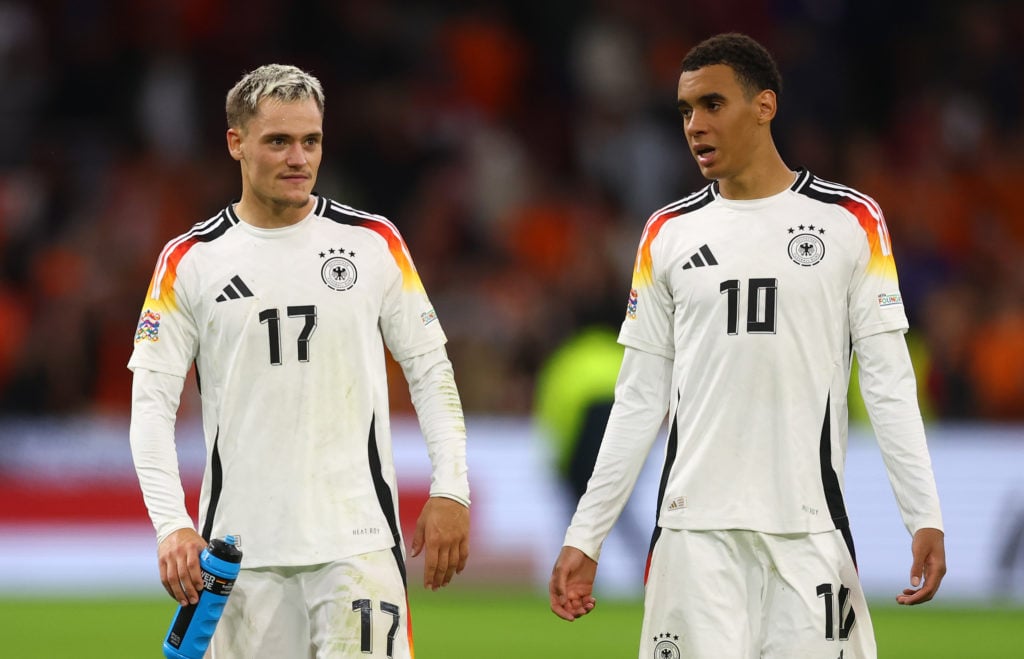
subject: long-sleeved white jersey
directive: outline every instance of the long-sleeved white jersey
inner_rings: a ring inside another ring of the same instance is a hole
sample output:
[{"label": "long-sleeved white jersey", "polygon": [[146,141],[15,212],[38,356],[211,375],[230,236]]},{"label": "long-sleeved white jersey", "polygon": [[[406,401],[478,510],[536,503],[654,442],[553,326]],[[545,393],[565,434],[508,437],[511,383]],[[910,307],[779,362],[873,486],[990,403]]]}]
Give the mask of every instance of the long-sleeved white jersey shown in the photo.
[{"label": "long-sleeved white jersey", "polygon": [[[205,537],[233,534],[241,538],[247,567],[315,564],[400,545],[395,471],[392,460],[384,345],[399,362],[436,375],[416,374],[421,381],[449,383],[447,411],[428,425],[437,431],[426,437],[435,466],[431,492],[468,503],[464,427],[461,408],[444,351],[445,336],[398,230],[387,220],[317,196],[314,209],[303,221],[284,229],[262,230],[239,220],[231,206],[167,244],[159,258],[139,322],[129,369],[179,377],[178,392],[169,392],[175,406],[181,381],[194,361],[200,387],[207,459],[200,499],[200,529]],[[139,403],[133,410],[132,448],[150,513],[160,536],[181,525],[184,505],[177,492],[172,435],[154,439],[149,433],[169,434],[168,423]],[[168,409],[157,394],[136,391],[136,400],[151,400],[153,409]],[[431,395],[414,392],[414,403]],[[432,363],[415,366],[426,355]]]},{"label": "long-sleeved white jersey", "polygon": [[[872,199],[848,187],[824,181],[802,170],[791,188],[766,199],[736,201],[721,197],[716,183],[655,213],[646,225],[636,259],[632,287],[619,339],[627,348],[626,370],[642,358],[647,373],[622,372],[611,417],[595,472],[565,539],[593,557],[629,494],[666,410],[670,428],[658,502],[658,526],[676,529],[746,529],[770,533],[810,533],[847,528],[843,481],[848,425],[847,396],[853,347],[876,352],[866,355],[870,373],[901,382],[897,392],[864,392],[905,523],[913,531],[925,526],[942,528],[938,499],[914,387],[902,334],[907,327],[889,236],[881,210]],[[897,347],[872,337],[897,336]],[[895,370],[884,363],[893,355],[899,365]]]}]

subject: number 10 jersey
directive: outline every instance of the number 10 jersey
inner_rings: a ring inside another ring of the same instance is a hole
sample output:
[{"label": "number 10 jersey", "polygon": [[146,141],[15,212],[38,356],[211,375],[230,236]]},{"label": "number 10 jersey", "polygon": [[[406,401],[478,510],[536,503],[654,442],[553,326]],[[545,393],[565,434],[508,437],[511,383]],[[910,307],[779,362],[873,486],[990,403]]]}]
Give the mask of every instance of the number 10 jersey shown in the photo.
[{"label": "number 10 jersey", "polygon": [[659,526],[678,529],[746,529],[769,533],[820,532],[846,526],[842,488],[847,436],[847,396],[853,341],[877,333],[908,328],[882,211],[872,199],[849,188],[824,181],[802,170],[791,188],[769,198],[741,201],[722,198],[716,183],[655,213],[645,227],[635,264],[632,287],[619,339],[622,344],[673,360],[670,430],[659,504]]}]

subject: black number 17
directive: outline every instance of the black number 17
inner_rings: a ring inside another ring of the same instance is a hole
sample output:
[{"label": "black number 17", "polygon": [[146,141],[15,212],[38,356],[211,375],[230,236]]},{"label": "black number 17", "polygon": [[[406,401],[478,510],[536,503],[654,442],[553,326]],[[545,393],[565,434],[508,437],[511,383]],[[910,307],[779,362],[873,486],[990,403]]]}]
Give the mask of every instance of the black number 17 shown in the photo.
[{"label": "black number 17", "polygon": [[[301,306],[287,306],[286,311],[288,317],[301,317],[305,319],[304,325],[298,336],[297,344],[298,362],[309,362],[309,346],[310,338],[317,325],[317,314],[315,305],[303,305]],[[282,365],[282,354],[280,320],[280,311],[276,308],[270,308],[261,311],[258,316],[260,323],[268,325],[269,352],[271,365]]]},{"label": "black number 17", "polygon": [[[372,654],[372,618],[373,608],[371,599],[359,599],[352,602],[352,610],[360,612],[361,630],[360,639],[360,649],[363,654]],[[397,605],[388,602],[380,601],[380,611],[392,616],[392,623],[387,635],[386,656],[390,659],[394,657],[394,639],[399,625],[400,611]]]}]

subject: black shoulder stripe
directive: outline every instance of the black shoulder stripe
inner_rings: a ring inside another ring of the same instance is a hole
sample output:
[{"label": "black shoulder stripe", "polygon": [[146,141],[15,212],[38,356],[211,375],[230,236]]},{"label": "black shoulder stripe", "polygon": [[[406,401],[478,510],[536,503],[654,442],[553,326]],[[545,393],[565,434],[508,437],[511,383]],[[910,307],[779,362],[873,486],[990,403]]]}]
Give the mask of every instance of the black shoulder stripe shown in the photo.
[{"label": "black shoulder stripe", "polygon": [[673,215],[680,215],[697,210],[713,202],[718,195],[717,186],[717,181],[709,184],[700,190],[691,194],[686,197],[659,210],[656,214],[662,214],[668,212]]},{"label": "black shoulder stripe", "polygon": [[880,212],[877,203],[869,196],[855,189],[845,185],[829,181],[820,177],[811,175],[806,171],[807,176],[798,180],[792,189],[801,194],[826,203],[839,203],[846,199],[850,199],[875,211]]},{"label": "black shoulder stripe", "polygon": [[709,204],[715,200],[716,194],[714,189],[715,183],[711,183],[700,190],[665,206],[652,213],[645,224],[645,234],[651,227],[664,221],[699,209]]},{"label": "black shoulder stripe", "polygon": [[823,203],[832,204],[838,203],[843,198],[839,195],[834,193],[827,192],[821,189],[813,188],[809,185],[805,185],[794,191],[803,195],[821,202]]},{"label": "black shoulder stripe", "polygon": [[204,223],[197,224],[193,230],[192,237],[201,242],[209,242],[218,238],[223,235],[233,226],[239,222],[238,218],[233,212],[230,205],[220,213]]},{"label": "black shoulder stripe", "polygon": [[823,181],[804,168],[798,171],[798,177],[791,189],[798,193],[821,202],[830,204],[839,202],[841,199],[841,195],[813,184],[817,181]]},{"label": "black shoulder stripe", "polygon": [[379,215],[360,210],[327,198],[321,198],[324,202],[322,208],[318,214],[337,223],[358,226],[364,225],[369,221],[387,221],[384,217]]},{"label": "black shoulder stripe", "polygon": [[[330,200],[323,196],[317,194],[317,201],[314,208],[314,214],[319,216],[323,216],[326,208],[329,204]],[[313,194],[316,194],[315,190]]]},{"label": "black shoulder stripe", "polygon": [[229,206],[216,215],[205,221],[197,223],[186,233],[179,236],[168,242],[164,247],[158,259],[154,277],[154,290],[159,290],[162,280],[168,269],[171,256],[175,254],[182,255],[197,243],[204,243],[212,241],[225,234],[238,220]]}]

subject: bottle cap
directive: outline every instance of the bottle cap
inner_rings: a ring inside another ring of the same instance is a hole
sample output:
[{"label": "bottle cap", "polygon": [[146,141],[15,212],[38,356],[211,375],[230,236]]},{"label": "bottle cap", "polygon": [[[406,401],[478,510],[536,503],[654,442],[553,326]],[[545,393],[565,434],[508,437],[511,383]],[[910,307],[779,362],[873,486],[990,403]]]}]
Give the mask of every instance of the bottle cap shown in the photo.
[{"label": "bottle cap", "polygon": [[210,553],[220,559],[230,563],[240,563],[242,559],[242,552],[237,546],[237,536],[231,535],[227,535],[223,540],[216,538],[211,541],[208,548]]}]

